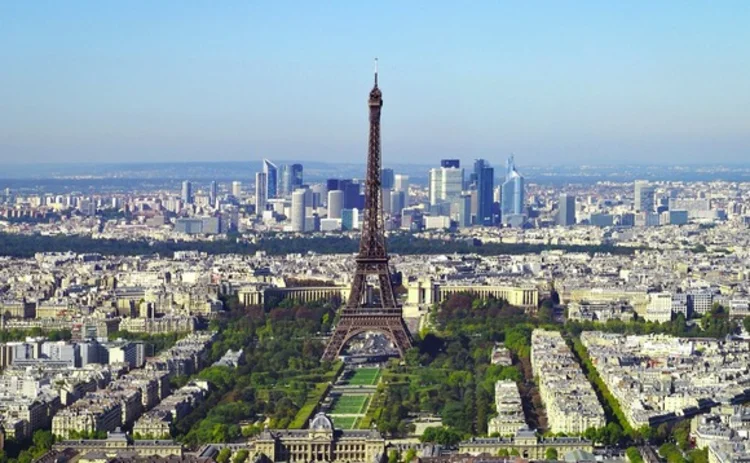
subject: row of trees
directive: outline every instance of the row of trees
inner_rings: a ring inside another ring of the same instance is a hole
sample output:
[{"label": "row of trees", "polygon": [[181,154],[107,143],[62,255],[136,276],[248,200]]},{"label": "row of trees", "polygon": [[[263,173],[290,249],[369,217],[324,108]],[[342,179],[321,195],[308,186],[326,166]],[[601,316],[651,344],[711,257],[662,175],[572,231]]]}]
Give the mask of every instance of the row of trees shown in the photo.
[{"label": "row of trees", "polygon": [[[67,252],[86,253],[95,252],[107,255],[143,255],[155,253],[163,255],[170,255],[177,251],[193,250],[213,254],[254,254],[258,249],[274,255],[294,253],[305,253],[312,251],[319,253],[353,253],[357,251],[359,241],[357,237],[340,236],[299,238],[293,239],[282,236],[268,236],[254,242],[249,242],[235,236],[230,236],[223,240],[178,242],[170,241],[149,242],[145,240],[94,239],[88,236],[68,235],[47,236],[38,234],[28,235],[0,233],[0,255],[29,258],[38,252]],[[476,253],[486,255],[538,253],[545,250],[559,249],[574,252],[625,254],[633,254],[634,248],[607,246],[571,246],[494,243],[482,243],[478,241],[452,240],[433,240],[418,238],[408,234],[399,234],[388,237],[388,245],[391,252],[399,254],[431,254]]]},{"label": "row of trees", "polygon": [[23,329],[16,328],[5,330],[0,330],[0,342],[24,341],[26,337],[39,337],[43,336],[52,341],[69,340],[72,338],[72,333],[69,329],[51,330],[45,331],[38,327],[33,327],[35,328]]},{"label": "row of trees", "polygon": [[0,463],[30,463],[48,452],[52,447],[55,441],[54,435],[49,430],[37,430],[33,433],[30,445],[27,443],[28,448],[22,449],[24,445],[12,439],[5,440],[4,448],[0,450]]},{"label": "row of trees", "polygon": [[[738,326],[734,320],[730,319],[728,311],[721,305],[715,304],[713,309],[689,324],[683,313],[678,313],[672,321],[662,323],[645,321],[639,318],[630,321],[610,320],[605,323],[586,321],[567,321],[564,328],[566,332],[573,336],[578,336],[581,332],[596,330],[631,335],[665,334],[682,337],[700,337],[723,338],[735,331]],[[743,321],[745,328],[750,327],[750,317]]]},{"label": "row of trees", "polygon": [[171,332],[167,333],[159,333],[153,334],[137,332],[131,332],[123,330],[109,333],[109,340],[122,339],[136,341],[141,341],[152,347],[153,352],[149,355],[155,355],[162,351],[170,348],[175,345],[178,340],[186,336],[188,333]]}]

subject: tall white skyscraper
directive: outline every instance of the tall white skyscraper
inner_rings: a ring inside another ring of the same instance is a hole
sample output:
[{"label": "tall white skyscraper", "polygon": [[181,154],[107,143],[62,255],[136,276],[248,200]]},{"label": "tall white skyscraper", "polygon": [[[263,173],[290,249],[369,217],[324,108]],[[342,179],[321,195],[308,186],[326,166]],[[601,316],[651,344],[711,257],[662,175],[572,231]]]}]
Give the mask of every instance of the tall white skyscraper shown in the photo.
[{"label": "tall white skyscraper", "polygon": [[241,182],[239,181],[234,181],[232,182],[232,186],[231,188],[232,194],[235,198],[239,198],[241,196],[242,186]]},{"label": "tall white skyscraper", "polygon": [[266,209],[267,199],[266,195],[267,189],[267,178],[265,173],[261,172],[257,172],[255,178],[255,189],[256,211],[256,215],[261,216]]},{"label": "tall white skyscraper", "polygon": [[328,209],[328,218],[337,219],[341,219],[341,212],[343,208],[344,196],[344,192],[340,190],[333,190],[328,192],[328,201],[327,205]]},{"label": "tall white skyscraper", "polygon": [[636,180],[634,186],[634,207],[636,212],[654,212],[655,195],[655,191],[653,186],[648,183],[650,182],[643,180]]},{"label": "tall white skyscraper", "polygon": [[394,174],[394,185],[393,190],[402,192],[408,196],[409,188],[409,176],[402,174]]},{"label": "tall white skyscraper", "polygon": [[462,168],[456,167],[439,167],[430,169],[429,176],[429,194],[430,204],[434,205],[445,202],[451,202],[457,199],[461,195],[464,181],[464,172]]},{"label": "tall white skyscraper", "polygon": [[292,193],[291,216],[291,230],[297,232],[305,232],[306,202],[307,189],[298,189]]}]

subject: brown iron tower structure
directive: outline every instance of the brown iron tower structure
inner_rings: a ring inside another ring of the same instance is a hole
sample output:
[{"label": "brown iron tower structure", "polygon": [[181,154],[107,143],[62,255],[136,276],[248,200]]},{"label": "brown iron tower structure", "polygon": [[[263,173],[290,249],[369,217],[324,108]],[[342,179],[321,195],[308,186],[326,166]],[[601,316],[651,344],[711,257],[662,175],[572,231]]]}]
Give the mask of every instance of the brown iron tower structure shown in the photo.
[{"label": "brown iron tower structure", "polygon": [[[393,288],[385,240],[381,183],[381,150],[380,127],[381,110],[383,103],[382,94],[378,86],[377,59],[373,86],[368,100],[370,128],[365,193],[364,217],[359,252],[356,258],[356,269],[349,297],[323,355],[323,360],[334,360],[351,338],[364,332],[373,331],[385,334],[394,345],[402,358],[407,349],[412,345],[410,335],[402,317],[402,310],[397,304]],[[373,290],[376,282],[379,290]],[[373,284],[368,284],[368,277]]]}]

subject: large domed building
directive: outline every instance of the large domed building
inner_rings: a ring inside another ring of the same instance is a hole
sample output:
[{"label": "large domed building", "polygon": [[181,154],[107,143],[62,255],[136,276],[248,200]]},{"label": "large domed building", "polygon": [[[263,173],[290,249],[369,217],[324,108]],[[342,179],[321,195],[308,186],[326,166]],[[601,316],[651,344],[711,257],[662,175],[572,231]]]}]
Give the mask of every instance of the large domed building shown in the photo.
[{"label": "large domed building", "polygon": [[256,453],[265,457],[272,462],[306,462],[375,463],[385,461],[385,441],[381,434],[375,430],[348,430],[336,429],[330,418],[323,413],[317,413],[309,423],[308,429],[294,430],[283,429],[273,430],[266,428],[255,440]]}]

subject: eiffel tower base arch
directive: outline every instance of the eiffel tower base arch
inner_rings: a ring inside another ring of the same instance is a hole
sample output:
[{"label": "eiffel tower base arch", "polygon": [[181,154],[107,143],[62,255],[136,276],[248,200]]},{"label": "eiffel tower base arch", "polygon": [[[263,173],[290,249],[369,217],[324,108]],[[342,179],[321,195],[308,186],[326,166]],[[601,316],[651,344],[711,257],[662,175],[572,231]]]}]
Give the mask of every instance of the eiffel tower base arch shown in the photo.
[{"label": "eiffel tower base arch", "polygon": [[353,315],[343,314],[340,319],[321,359],[331,361],[336,359],[350,340],[361,333],[374,331],[384,334],[392,343],[402,358],[407,350],[412,347],[411,337],[402,316],[398,313],[383,315],[379,314],[365,315],[359,314]]}]

